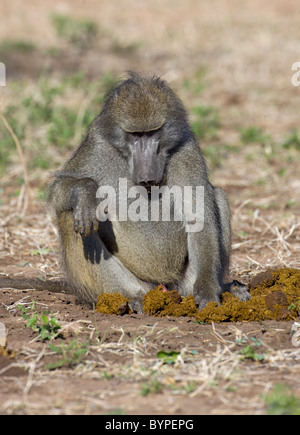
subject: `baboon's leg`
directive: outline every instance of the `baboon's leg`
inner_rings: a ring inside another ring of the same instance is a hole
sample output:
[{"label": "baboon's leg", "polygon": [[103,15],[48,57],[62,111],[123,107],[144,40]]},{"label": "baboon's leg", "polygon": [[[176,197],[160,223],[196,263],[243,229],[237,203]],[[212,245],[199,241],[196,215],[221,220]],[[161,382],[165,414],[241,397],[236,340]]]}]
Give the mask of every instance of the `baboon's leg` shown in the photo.
[{"label": "baboon's leg", "polygon": [[61,240],[64,265],[69,279],[74,287],[74,292],[80,298],[85,301],[95,303],[99,294],[106,292],[119,292],[131,300],[141,300],[145,293],[151,289],[153,285],[140,280],[127,269],[120,260],[109,252],[97,233],[93,233],[83,237],[74,231],[73,222],[73,216],[71,212],[63,212],[59,219],[59,225]]},{"label": "baboon's leg", "polygon": [[219,232],[220,236],[220,241],[221,259],[224,270],[224,274],[228,272],[229,263],[231,251],[231,225],[230,220],[231,213],[227,196],[225,192],[220,188],[214,188],[215,196],[219,212],[220,230]]},{"label": "baboon's leg", "polygon": [[226,195],[221,189],[216,189],[212,188],[209,198],[214,200],[207,204],[204,210],[204,226],[199,232],[188,232],[188,262],[182,279],[179,283],[179,290],[182,295],[193,294],[200,308],[203,308],[208,302],[213,301],[220,302],[219,298],[223,291],[223,283],[224,277],[227,272],[231,247],[230,210]]}]

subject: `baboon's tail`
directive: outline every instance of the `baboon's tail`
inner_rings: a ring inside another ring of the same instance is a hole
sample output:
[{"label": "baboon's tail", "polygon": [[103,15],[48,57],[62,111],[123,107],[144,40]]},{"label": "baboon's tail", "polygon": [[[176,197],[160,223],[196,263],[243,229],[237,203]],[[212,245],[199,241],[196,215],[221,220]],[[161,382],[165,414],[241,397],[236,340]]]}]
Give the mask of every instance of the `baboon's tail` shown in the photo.
[{"label": "baboon's tail", "polygon": [[70,289],[65,281],[57,281],[45,280],[45,281],[35,278],[20,278],[0,277],[0,289],[6,289],[10,288],[19,290],[32,289],[42,291],[42,290],[59,293],[65,292],[66,293],[71,293]]}]

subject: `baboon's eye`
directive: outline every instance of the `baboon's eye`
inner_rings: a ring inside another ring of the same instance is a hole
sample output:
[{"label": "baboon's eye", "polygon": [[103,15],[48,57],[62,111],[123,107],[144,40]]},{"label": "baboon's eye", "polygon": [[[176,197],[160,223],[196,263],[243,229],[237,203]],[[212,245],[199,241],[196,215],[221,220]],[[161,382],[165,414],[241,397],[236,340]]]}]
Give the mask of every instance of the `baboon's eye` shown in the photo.
[{"label": "baboon's eye", "polygon": [[149,130],[151,131],[134,132],[129,132],[130,135],[135,138],[139,138],[143,137],[150,138],[157,136],[161,129],[162,128],[157,128],[159,129]]}]

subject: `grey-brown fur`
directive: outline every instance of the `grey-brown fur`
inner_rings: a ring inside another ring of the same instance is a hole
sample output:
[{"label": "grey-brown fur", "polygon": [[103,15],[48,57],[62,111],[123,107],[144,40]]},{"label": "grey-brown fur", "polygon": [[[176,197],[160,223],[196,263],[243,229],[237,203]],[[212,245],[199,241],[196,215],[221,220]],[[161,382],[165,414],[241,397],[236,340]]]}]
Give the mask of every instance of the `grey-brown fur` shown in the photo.
[{"label": "grey-brown fur", "polygon": [[[149,78],[131,74],[129,78],[108,94],[101,113],[90,125],[85,139],[56,177],[50,188],[49,202],[56,215],[61,244],[63,261],[67,277],[73,290],[82,300],[93,303],[102,292],[120,292],[133,301],[140,301],[146,292],[161,282],[169,289],[176,288],[184,297],[192,293],[201,308],[209,301],[219,301],[229,263],[231,239],[230,230],[230,212],[227,197],[221,189],[214,188],[209,182],[205,162],[188,122],[188,117],[179,99],[169,87],[159,78]],[[203,230],[199,232],[186,232],[183,222],[109,222],[99,222],[96,217],[96,192],[99,186],[108,185],[118,190],[118,178],[127,178],[128,188],[138,183],[148,186],[155,184],[171,186],[204,186],[205,213]],[[151,153],[153,172],[147,166],[146,153],[139,156],[135,147],[140,146],[141,151],[144,144],[150,149],[156,145],[157,151]]]}]

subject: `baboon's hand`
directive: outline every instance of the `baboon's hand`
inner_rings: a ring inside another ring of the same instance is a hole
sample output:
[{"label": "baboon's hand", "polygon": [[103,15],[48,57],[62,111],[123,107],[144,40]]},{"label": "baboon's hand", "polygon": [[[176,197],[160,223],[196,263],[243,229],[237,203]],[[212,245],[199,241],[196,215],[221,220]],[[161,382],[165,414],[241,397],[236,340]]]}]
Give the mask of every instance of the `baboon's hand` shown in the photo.
[{"label": "baboon's hand", "polygon": [[92,179],[84,178],[77,181],[73,187],[71,192],[72,204],[74,223],[74,228],[75,232],[79,233],[83,236],[89,235],[92,231],[96,232],[99,228],[99,222],[96,216],[96,197],[97,185]]},{"label": "baboon's hand", "polygon": [[97,232],[99,228],[99,222],[96,216],[96,210],[94,206],[90,206],[86,204],[83,206],[78,205],[74,209],[73,213],[74,221],[74,228],[75,232],[79,233],[84,236],[90,235],[91,231]]},{"label": "baboon's hand", "polygon": [[228,291],[234,296],[238,297],[240,301],[248,301],[251,297],[250,292],[249,294],[249,289],[248,285],[246,285],[236,280],[233,280],[233,282],[226,285],[228,286],[226,290],[227,291]]},{"label": "baboon's hand", "polygon": [[129,308],[135,313],[142,314],[144,313],[143,308],[143,304],[141,300],[136,299],[129,302]]}]

